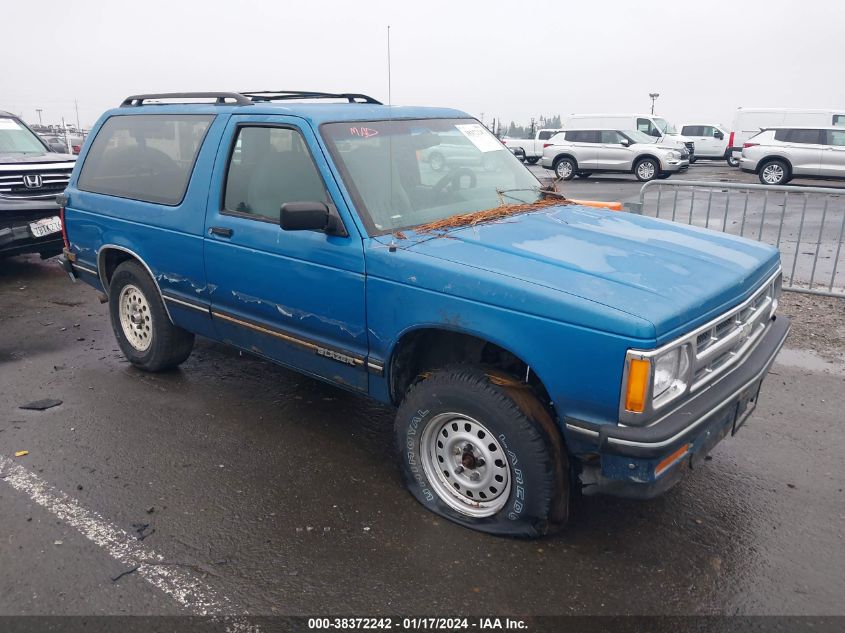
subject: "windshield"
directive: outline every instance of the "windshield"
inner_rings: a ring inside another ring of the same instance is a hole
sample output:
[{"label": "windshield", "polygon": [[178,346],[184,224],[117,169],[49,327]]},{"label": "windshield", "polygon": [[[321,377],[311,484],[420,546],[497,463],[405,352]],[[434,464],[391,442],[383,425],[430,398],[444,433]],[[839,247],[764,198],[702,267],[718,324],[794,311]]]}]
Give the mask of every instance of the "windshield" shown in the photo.
[{"label": "windshield", "polygon": [[471,119],[420,119],[333,123],[322,125],[323,135],[369,230],[378,233],[397,231],[458,215],[494,208],[505,204],[534,202],[542,198],[540,182],[481,124]]},{"label": "windshield", "polygon": [[0,153],[44,153],[46,149],[39,139],[27,128],[14,119],[6,117],[0,117]]},{"label": "windshield", "polygon": [[631,139],[635,143],[647,143],[651,144],[657,142],[659,139],[643,132],[636,130],[625,130],[623,133]]},{"label": "windshield", "polygon": [[654,122],[663,134],[677,134],[675,127],[664,119],[660,118],[655,118]]}]

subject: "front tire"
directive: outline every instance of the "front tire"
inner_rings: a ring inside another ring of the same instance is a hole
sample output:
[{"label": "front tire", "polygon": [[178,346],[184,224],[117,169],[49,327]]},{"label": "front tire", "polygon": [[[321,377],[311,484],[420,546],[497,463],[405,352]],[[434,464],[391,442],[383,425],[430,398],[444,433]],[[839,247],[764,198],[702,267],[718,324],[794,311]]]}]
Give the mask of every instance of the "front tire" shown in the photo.
[{"label": "front tire", "polygon": [[765,185],[784,185],[789,179],[789,169],[786,163],[780,160],[769,160],[760,165],[758,175],[760,182]]},{"label": "front tire", "polygon": [[118,343],[126,358],[134,365],[146,371],[155,372],[174,367],[186,360],[192,351],[195,335],[171,323],[157,287],[145,269],[136,260],[127,260],[120,264],[115,271],[109,285],[109,310],[113,329]]},{"label": "front tire", "polygon": [[533,165],[537,163],[540,159],[539,157],[529,157],[531,158],[526,158],[525,160],[528,164]]},{"label": "front tire", "polygon": [[574,177],[576,170],[576,165],[574,160],[568,157],[563,157],[556,160],[553,167],[556,175],[558,179],[567,181],[570,180]]},{"label": "front tire", "polygon": [[650,158],[645,158],[636,163],[634,169],[634,173],[637,179],[642,182],[646,182],[654,179],[659,174],[659,166],[655,160]]},{"label": "front tire", "polygon": [[397,413],[395,431],[403,475],[411,494],[428,510],[460,525],[490,534],[523,537],[538,537],[555,531],[567,522],[570,494],[567,459],[558,430],[549,414],[525,384],[502,373],[475,367],[453,367],[435,371],[411,387]]}]

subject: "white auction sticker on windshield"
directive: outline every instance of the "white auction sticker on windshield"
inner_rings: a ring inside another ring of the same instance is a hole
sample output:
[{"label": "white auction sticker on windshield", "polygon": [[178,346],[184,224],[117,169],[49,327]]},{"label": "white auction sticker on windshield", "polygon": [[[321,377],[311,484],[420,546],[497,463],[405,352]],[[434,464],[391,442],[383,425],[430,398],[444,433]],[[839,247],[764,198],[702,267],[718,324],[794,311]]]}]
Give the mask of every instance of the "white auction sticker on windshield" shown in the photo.
[{"label": "white auction sticker on windshield", "polygon": [[14,120],[10,118],[0,118],[0,129],[13,130],[18,130],[22,127]]},{"label": "white auction sticker on windshield", "polygon": [[504,150],[505,148],[489,131],[480,124],[476,123],[472,124],[459,124],[454,126],[465,136],[482,152],[489,152],[493,151]]}]

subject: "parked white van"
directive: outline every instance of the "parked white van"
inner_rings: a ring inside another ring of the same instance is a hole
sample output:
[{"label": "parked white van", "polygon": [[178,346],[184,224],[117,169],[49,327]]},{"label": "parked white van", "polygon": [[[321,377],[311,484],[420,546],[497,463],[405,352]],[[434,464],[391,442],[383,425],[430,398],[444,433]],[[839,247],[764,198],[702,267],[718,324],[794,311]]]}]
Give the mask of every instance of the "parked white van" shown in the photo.
[{"label": "parked white van", "polygon": [[776,127],[816,127],[845,126],[845,108],[837,110],[821,109],[765,108],[750,108],[738,107],[729,138],[729,144],[733,157],[738,164],[744,144],[748,139],[765,129]]},{"label": "parked white van", "polygon": [[691,164],[695,159],[695,145],[693,140],[678,133],[677,129],[665,119],[659,116],[651,114],[570,114],[565,120],[563,124],[565,128],[571,128],[584,129],[589,128],[604,129],[637,130],[659,139],[660,144],[679,147],[684,146],[689,153]]}]

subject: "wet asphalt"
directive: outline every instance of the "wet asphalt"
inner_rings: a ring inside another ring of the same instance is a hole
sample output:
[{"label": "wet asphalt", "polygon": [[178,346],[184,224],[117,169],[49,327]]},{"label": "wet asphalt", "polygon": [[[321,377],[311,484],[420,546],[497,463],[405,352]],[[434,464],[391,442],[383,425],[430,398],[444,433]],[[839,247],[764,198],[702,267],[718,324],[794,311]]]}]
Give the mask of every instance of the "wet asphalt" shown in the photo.
[{"label": "wet asphalt", "polygon": [[[494,538],[463,529],[425,512],[402,487],[392,448],[392,410],[208,340],[199,340],[190,359],[178,370],[150,376],[131,367],[117,350],[106,310],[89,286],[71,283],[54,262],[26,256],[0,262],[0,452],[108,523],[133,533],[133,524],[149,524],[144,544],[163,556],[159,562],[198,577],[239,614],[343,614],[756,614],[835,615],[845,613],[845,489],[842,396],[845,385],[845,364],[825,361],[807,350],[787,349],[767,378],[757,410],[738,435],[717,446],[711,458],[664,497],[644,502],[605,498],[580,498],[570,526],[557,536],[533,542]],[[127,568],[101,547],[4,480],[0,468],[0,614],[181,614],[186,608],[135,573],[111,580]],[[42,398],[59,398],[64,404],[44,411],[24,411],[18,406]]]}]

